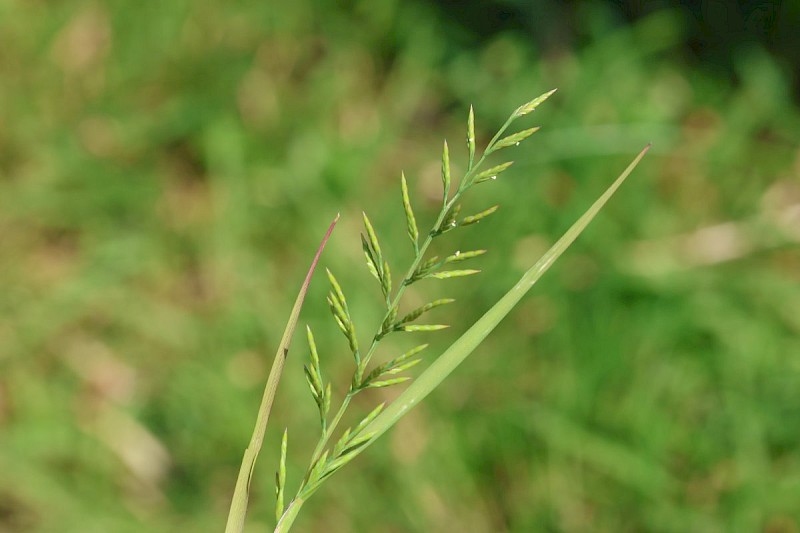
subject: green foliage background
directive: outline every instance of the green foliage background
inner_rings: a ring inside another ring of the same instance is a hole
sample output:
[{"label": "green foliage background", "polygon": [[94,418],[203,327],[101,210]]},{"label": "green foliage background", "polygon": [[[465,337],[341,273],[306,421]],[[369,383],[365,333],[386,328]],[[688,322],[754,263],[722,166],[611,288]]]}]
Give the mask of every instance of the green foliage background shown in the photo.
[{"label": "green foliage background", "polygon": [[[728,57],[732,74],[682,57],[688,25],[684,14],[665,8],[628,23],[596,3],[574,8],[581,39],[570,45],[544,47],[498,18],[490,35],[472,33],[455,18],[456,4],[387,0],[336,2],[57,2],[0,0],[0,531],[221,531],[272,354],[316,243],[337,211],[343,217],[322,259],[339,277],[364,339],[380,320],[380,291],[368,275],[358,239],[361,209],[368,211],[396,273],[411,261],[398,187],[401,168],[409,179],[420,225],[430,224],[439,202],[439,146],[446,135],[455,171],[464,167],[466,109],[475,105],[479,142],[485,142],[516,106],[555,86],[561,90],[526,121],[544,129],[512,155],[518,164],[468,202],[467,212],[502,204],[491,220],[443,239],[454,249],[488,248],[479,278],[421,283],[408,292],[407,307],[447,295],[459,300],[435,315],[454,326],[445,333],[416,335],[440,351],[496,300],[650,140],[655,147],[617,197],[518,310],[447,383],[382,441],[335,477],[303,508],[297,531],[751,531],[794,532],[800,529],[800,149],[800,114],[792,100],[790,67],[756,42],[741,44]],[[290,356],[252,491],[249,532],[272,527],[274,470],[282,427],[289,426],[289,488],[295,487],[317,435],[316,413],[301,372],[308,350],[299,334]],[[300,322],[314,326],[325,372],[344,390],[352,362],[325,306],[325,281],[315,279]],[[379,390],[355,403],[362,415],[393,393]],[[395,355],[412,341],[395,334],[378,358]],[[546,28],[545,11],[530,14]]]}]

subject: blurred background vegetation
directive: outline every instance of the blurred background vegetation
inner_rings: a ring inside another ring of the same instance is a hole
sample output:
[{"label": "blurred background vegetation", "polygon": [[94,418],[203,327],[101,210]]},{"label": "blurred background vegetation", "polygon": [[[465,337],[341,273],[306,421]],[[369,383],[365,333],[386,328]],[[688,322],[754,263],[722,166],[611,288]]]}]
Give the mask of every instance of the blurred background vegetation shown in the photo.
[{"label": "blurred background vegetation", "polygon": [[[526,121],[544,128],[512,155],[518,163],[495,183],[470,196],[466,210],[503,205],[491,220],[448,237],[444,251],[488,247],[479,278],[421,283],[408,293],[407,305],[452,295],[460,304],[435,312],[453,328],[414,339],[433,343],[430,359],[491,305],[650,140],[655,147],[607,209],[513,314],[449,381],[376,446],[331,480],[303,509],[297,531],[515,531],[800,531],[800,113],[798,107],[799,3],[627,2],[352,0],[341,2],[163,2],[0,0],[0,532],[221,531],[272,355],[314,248],[337,211],[343,217],[322,260],[341,280],[364,336],[376,326],[381,300],[363,262],[358,235],[362,208],[371,215],[396,273],[410,261],[399,194],[399,171],[408,175],[421,227],[431,223],[439,195],[438,157],[442,137],[449,138],[455,169],[464,169],[466,109],[475,104],[479,142],[485,143],[513,108],[555,86],[561,90]],[[253,487],[249,531],[267,531],[273,523],[273,478],[280,430],[290,427],[289,484],[295,488],[317,435],[315,408],[301,373],[308,349],[297,335]],[[325,372],[344,391],[352,363],[324,304],[325,282],[315,278],[301,321],[314,326]],[[394,355],[413,339],[388,339],[381,356]],[[394,393],[359,397],[361,414]]]}]

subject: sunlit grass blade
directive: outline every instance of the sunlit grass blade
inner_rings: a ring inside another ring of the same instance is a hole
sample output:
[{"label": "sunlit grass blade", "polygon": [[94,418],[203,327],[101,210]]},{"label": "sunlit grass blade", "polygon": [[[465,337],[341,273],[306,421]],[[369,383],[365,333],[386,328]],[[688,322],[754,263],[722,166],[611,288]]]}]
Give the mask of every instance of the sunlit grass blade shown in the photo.
[{"label": "sunlit grass blade", "polygon": [[339,218],[338,214],[331,223],[319,246],[296,299],[273,362],[259,409],[256,423],[250,443],[244,453],[233,496],[225,531],[227,533],[239,533],[243,530],[249,497],[249,489],[254,467],[259,453],[261,449],[270,413],[291,341],[310,282],[322,252]]}]

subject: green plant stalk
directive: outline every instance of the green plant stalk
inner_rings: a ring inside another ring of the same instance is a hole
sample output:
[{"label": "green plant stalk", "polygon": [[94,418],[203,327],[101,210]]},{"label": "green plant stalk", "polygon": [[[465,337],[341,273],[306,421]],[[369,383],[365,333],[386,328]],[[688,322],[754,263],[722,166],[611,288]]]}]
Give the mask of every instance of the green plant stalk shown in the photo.
[{"label": "green plant stalk", "polygon": [[[469,180],[474,177],[487,157],[492,151],[494,145],[517,117],[511,115],[490,141],[477,163],[471,166],[460,182],[457,191],[449,201],[445,197],[445,202],[437,219],[433,226],[434,230],[428,233],[422,245],[417,248],[415,258],[398,287],[397,291],[380,323],[383,324],[391,309],[398,305],[401,298],[409,281],[423,259],[427,250],[435,236],[435,231],[439,229],[447,214],[470,186]],[[358,392],[351,387],[332,420],[327,426],[312,455],[308,473],[321,455],[349,405],[353,397]],[[363,367],[366,368],[379,342],[377,335],[373,337],[370,347],[363,358]]]},{"label": "green plant stalk", "polygon": [[225,533],[241,533],[244,527],[249,497],[249,489],[255,464],[262,445],[273,402],[282,373],[285,361],[302,306],[313,274],[322,252],[339,218],[338,214],[331,223],[315,255],[296,299],[273,362],[259,409],[253,434],[249,444],[244,453],[232,499],[226,526]]},{"label": "green plant stalk", "polygon": [[[406,413],[429,394],[462,363],[501,321],[583,231],[616,191],[642,159],[651,146],[647,145],[614,182],[574,224],[522,277],[506,294],[458,339],[417,378],[371,423],[363,430],[363,434],[372,434],[371,439],[359,450],[359,454],[401,419]],[[290,504],[275,529],[275,533],[285,533],[289,531],[305,500],[301,498],[295,498]]]}]

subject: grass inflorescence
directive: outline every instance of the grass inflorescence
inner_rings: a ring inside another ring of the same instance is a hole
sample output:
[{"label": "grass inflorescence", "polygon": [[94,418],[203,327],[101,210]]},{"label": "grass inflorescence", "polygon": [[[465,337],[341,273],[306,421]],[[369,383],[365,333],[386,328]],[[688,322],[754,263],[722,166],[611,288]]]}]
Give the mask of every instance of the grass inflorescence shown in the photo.
[{"label": "grass inflorescence", "polygon": [[276,531],[289,531],[303,503],[333,474],[351,461],[440,383],[478,345],[581,232],[642,157],[646,148],[608,190],[506,295],[446,351],[386,409],[383,403],[376,406],[354,426],[342,430],[334,442],[334,436],[354,397],[366,389],[388,387],[412,381],[412,377],[405,373],[420,363],[427,344],[421,344],[381,364],[370,365],[379,343],[391,333],[431,332],[448,328],[446,324],[417,322],[434,309],[454,302],[453,298],[439,298],[400,315],[402,297],[407,287],[423,279],[448,279],[476,275],[481,270],[461,267],[463,263],[480,258],[487,250],[456,251],[446,257],[426,256],[433,241],[456,229],[479,223],[497,211],[497,204],[467,216],[461,215],[461,199],[476,185],[494,180],[512,165],[514,161],[506,161],[481,171],[488,156],[506,148],[517,146],[540,128],[534,127],[506,135],[513,122],[531,112],[553,94],[554,89],[515,109],[477,158],[474,111],[470,107],[467,122],[468,163],[464,175],[454,182],[448,144],[444,141],[441,156],[442,197],[440,210],[432,227],[423,234],[419,230],[405,174],[401,172],[400,183],[401,203],[414,256],[399,282],[394,282],[386,252],[392,248],[383,246],[367,213],[363,213],[362,247],[368,271],[377,282],[385,308],[380,324],[366,347],[359,344],[358,335],[344,290],[334,274],[326,269],[329,288],[327,302],[333,318],[346,341],[354,364],[349,386],[338,408],[331,414],[332,384],[325,381],[320,364],[320,356],[311,327],[306,327],[310,361],[304,367],[306,380],[319,413],[321,432],[303,477],[293,497],[285,507],[287,436],[285,431],[281,443],[279,468],[276,477]]},{"label": "grass inflorescence", "polygon": [[308,329],[311,363],[304,368],[314,398],[320,410],[322,432],[294,500],[305,500],[317,490],[323,481],[355,457],[372,436],[363,430],[381,413],[383,405],[378,406],[353,428],[347,428],[332,449],[328,444],[355,395],[366,389],[387,387],[410,381],[412,377],[399,375],[421,362],[419,355],[428,345],[423,344],[385,363],[368,370],[372,358],[380,341],[392,332],[428,332],[448,328],[445,324],[412,324],[432,309],[454,302],[451,298],[436,299],[398,318],[402,295],[407,287],[425,278],[446,279],[473,275],[481,272],[476,269],[447,268],[451,265],[480,257],[486,250],[478,250],[461,253],[457,251],[442,260],[435,256],[426,258],[426,252],[433,241],[451,230],[480,222],[495,212],[499,206],[492,206],[476,214],[460,217],[460,202],[465,193],[477,184],[493,177],[509,167],[513,162],[505,162],[489,169],[490,174],[478,172],[487,156],[503,148],[517,145],[539,128],[531,128],[503,137],[504,133],[514,120],[531,111],[554,92],[550,91],[517,110],[490,142],[479,159],[475,162],[474,111],[470,109],[467,130],[467,142],[470,158],[465,175],[459,180],[454,192],[448,143],[443,143],[441,158],[442,203],[438,217],[422,242],[408,189],[405,174],[401,174],[400,183],[402,206],[406,219],[407,233],[414,251],[414,257],[405,274],[394,290],[389,264],[374,227],[367,214],[363,213],[364,233],[361,238],[368,270],[378,283],[386,305],[385,314],[366,351],[362,354],[342,287],[331,272],[327,271],[330,288],[328,302],[335,322],[347,340],[355,365],[351,384],[337,412],[328,420],[330,384],[323,385],[319,370],[319,358],[312,334]]}]

